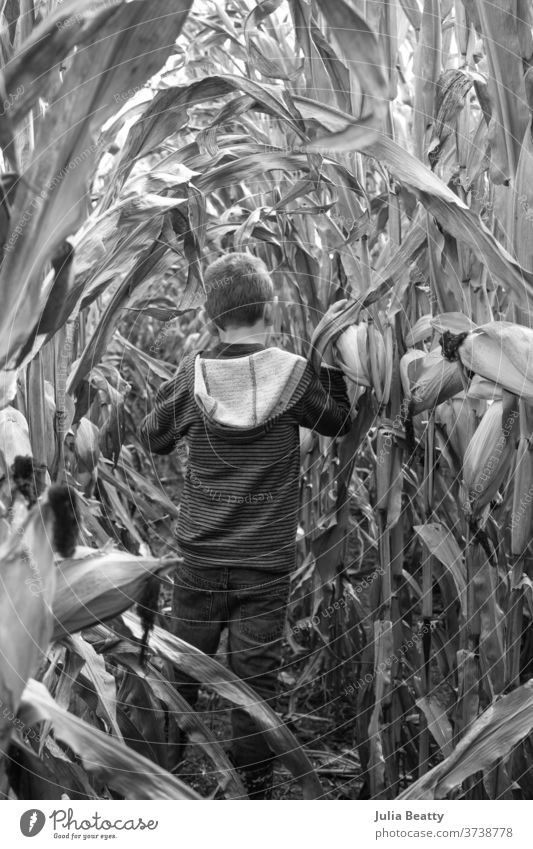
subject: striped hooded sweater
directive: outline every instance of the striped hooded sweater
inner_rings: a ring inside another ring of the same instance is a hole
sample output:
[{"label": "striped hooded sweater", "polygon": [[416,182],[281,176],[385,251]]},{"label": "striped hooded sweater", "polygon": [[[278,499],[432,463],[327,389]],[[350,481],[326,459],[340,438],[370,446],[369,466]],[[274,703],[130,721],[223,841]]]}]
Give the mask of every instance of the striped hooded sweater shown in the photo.
[{"label": "striped hooded sweater", "polygon": [[306,427],[328,436],[343,436],[350,428],[350,407],[342,372],[323,366],[318,377],[307,360],[289,352],[256,344],[220,345],[212,351],[184,357],[174,377],[162,385],[157,393],[152,411],[143,421],[140,432],[141,439],[146,448],[158,454],[169,454],[184,437],[190,450],[178,526],[178,543],[187,565],[207,567],[250,567],[279,573],[290,571],[294,565],[299,503],[299,426]]}]

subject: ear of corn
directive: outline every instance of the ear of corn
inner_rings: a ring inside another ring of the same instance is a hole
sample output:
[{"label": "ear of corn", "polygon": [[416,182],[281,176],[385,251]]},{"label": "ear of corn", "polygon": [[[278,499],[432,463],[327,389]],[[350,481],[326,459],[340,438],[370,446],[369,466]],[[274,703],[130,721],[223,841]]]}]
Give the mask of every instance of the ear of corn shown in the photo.
[{"label": "ear of corn", "polygon": [[338,362],[347,377],[358,385],[368,387],[372,385],[367,349],[367,336],[368,326],[364,321],[359,324],[348,327],[335,342],[335,346]]},{"label": "ear of corn", "polygon": [[96,465],[100,454],[99,441],[99,431],[96,425],[87,418],[83,417],[78,424],[74,444],[74,448],[79,467],[83,471],[92,472]]},{"label": "ear of corn", "polygon": [[458,348],[458,353],[462,363],[469,370],[493,382],[525,400],[533,402],[533,329],[503,321],[483,325],[467,336]]},{"label": "ear of corn", "polygon": [[419,370],[415,364],[417,360],[424,359],[426,355],[424,351],[417,349],[410,349],[402,357],[400,361],[400,374],[403,391],[407,398],[411,397],[411,386],[416,380],[416,375]]},{"label": "ear of corn", "polygon": [[358,385],[373,389],[378,404],[386,404],[389,398],[392,375],[393,342],[391,325],[385,326],[385,337],[372,321],[349,326],[337,339],[335,343],[335,349],[338,363],[348,378]]},{"label": "ear of corn", "polygon": [[429,313],[420,317],[412,328],[405,334],[405,344],[409,347],[413,346],[431,337],[433,333],[432,321],[432,317]]},{"label": "ear of corn", "polygon": [[386,403],[385,393],[387,391],[385,386],[387,373],[386,362],[386,349],[383,337],[374,322],[369,322],[367,332],[368,358],[371,381],[378,404],[382,405]]},{"label": "ear of corn", "polygon": [[403,365],[402,374],[405,375],[404,382],[409,384],[409,390],[407,394],[411,401],[413,411],[415,414],[432,409],[439,404],[459,393],[463,388],[463,383],[458,365],[450,362],[443,357],[439,346],[421,358],[410,352],[406,353],[402,359]]},{"label": "ear of corn", "polygon": [[533,452],[527,438],[523,437],[519,440],[516,455],[516,462],[513,480],[514,480],[512,510],[510,526],[511,530],[511,550],[514,556],[519,556],[524,552],[531,541],[533,522]]},{"label": "ear of corn", "polygon": [[56,452],[56,442],[54,424],[56,412],[55,393],[53,385],[48,381],[44,381],[45,420],[45,428],[46,460],[48,469],[52,469],[54,465]]},{"label": "ear of corn", "polygon": [[[501,397],[501,388],[533,403],[533,329],[503,321],[489,323],[470,331],[458,348],[458,355],[462,365],[473,375],[468,396],[480,400],[492,400]],[[427,354],[417,349],[407,351],[402,358],[400,368],[404,390],[412,401],[415,414],[432,408],[461,391],[465,387],[458,364],[442,356],[442,348],[436,347]],[[389,349],[373,322],[367,324],[363,322],[345,330],[336,343],[339,363],[349,378],[360,385],[373,387],[378,403],[386,402],[387,369],[386,364],[389,357]],[[442,332],[468,332],[473,323],[459,314],[445,314],[433,326]],[[418,339],[426,334],[427,329],[423,321],[416,333],[414,328],[409,338]]]},{"label": "ear of corn", "polygon": [[513,495],[512,510],[510,519],[511,537],[511,552],[515,557],[519,557],[524,553],[531,542],[533,525],[533,453],[531,439],[533,432],[533,409],[521,401],[520,408],[520,437],[517,448],[516,457],[516,462],[513,475]]},{"label": "ear of corn", "polygon": [[7,468],[10,468],[13,463],[15,456],[31,456],[32,452],[27,421],[21,412],[10,406],[0,410],[0,452],[2,452]]},{"label": "ear of corn", "polygon": [[17,370],[6,370],[0,369],[0,410],[13,402],[17,392]]},{"label": "ear of corn", "polygon": [[508,473],[515,450],[515,446],[518,429],[518,399],[512,398],[510,403],[504,407],[503,401],[495,401],[488,408],[466,449],[463,467],[464,507],[468,516],[477,517],[482,509],[493,499]]},{"label": "ear of corn", "polygon": [[145,585],[151,576],[162,572],[175,562],[170,560],[163,561],[150,557],[138,557],[122,551],[97,551],[93,549],[78,547],[74,558],[57,560],[57,584],[53,604],[56,638],[65,633],[75,633],[96,623],[110,619],[132,606],[140,599]]},{"label": "ear of corn", "polygon": [[458,395],[437,406],[435,413],[436,421],[444,427],[446,436],[446,442],[450,444],[458,460],[462,463],[468,445],[474,434],[476,427],[475,414],[472,404],[462,395]]},{"label": "ear of corn", "polygon": [[[50,540],[52,516],[47,504],[36,506],[28,517],[20,533],[12,534],[0,549],[0,704],[12,714],[16,714],[22,692],[29,677],[35,673],[38,666],[43,660],[52,632],[52,620],[50,609],[55,589],[55,571]],[[5,719],[5,711],[0,716],[0,751],[5,749],[5,744],[13,729],[12,723]]]}]

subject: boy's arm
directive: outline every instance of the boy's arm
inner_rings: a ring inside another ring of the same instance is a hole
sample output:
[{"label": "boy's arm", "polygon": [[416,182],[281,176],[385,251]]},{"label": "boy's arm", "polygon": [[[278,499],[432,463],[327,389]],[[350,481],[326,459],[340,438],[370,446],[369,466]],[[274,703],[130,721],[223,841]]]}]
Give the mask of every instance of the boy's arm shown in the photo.
[{"label": "boy's arm", "polygon": [[314,430],[320,434],[327,436],[343,436],[349,431],[351,424],[350,412],[351,406],[347,393],[342,371],[322,365],[319,376],[314,373],[309,363],[307,368],[312,372],[309,384],[304,394],[294,407],[293,412],[300,426]]},{"label": "boy's arm", "polygon": [[[305,393],[300,402],[295,405],[295,410],[299,424],[304,427],[311,429],[322,435],[333,437],[347,434],[351,426],[350,412],[351,408],[342,371],[335,367],[332,347],[330,344],[322,354],[322,363],[318,377],[309,362],[307,376],[310,382]],[[343,299],[330,306],[324,318],[329,317],[333,319],[344,310],[347,304],[347,299]]]},{"label": "boy's arm", "polygon": [[168,454],[174,449],[177,442],[183,435],[187,426],[185,420],[188,397],[184,360],[182,362],[175,376],[162,384],[156,394],[152,411],[145,417],[140,427],[140,439],[146,450],[159,454]]}]

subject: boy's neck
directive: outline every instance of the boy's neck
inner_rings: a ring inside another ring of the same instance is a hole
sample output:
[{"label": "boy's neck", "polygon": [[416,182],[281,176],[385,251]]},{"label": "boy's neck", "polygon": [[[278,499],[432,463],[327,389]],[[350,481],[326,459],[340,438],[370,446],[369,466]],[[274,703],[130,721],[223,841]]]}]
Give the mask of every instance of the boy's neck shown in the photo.
[{"label": "boy's neck", "polygon": [[225,329],[219,328],[219,337],[221,342],[225,344],[255,344],[266,345],[270,334],[270,327],[261,322],[251,326],[232,326]]}]

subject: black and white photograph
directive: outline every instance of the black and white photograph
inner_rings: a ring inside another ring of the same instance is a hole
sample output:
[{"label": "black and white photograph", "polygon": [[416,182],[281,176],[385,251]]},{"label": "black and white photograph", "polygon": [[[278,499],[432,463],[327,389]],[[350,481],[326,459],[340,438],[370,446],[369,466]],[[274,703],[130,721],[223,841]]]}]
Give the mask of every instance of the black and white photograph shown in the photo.
[{"label": "black and white photograph", "polygon": [[518,0],[0,0],[0,802],[1,840],[10,847],[105,840],[127,847],[214,846],[233,849],[295,845],[529,847],[533,761],[533,1]]}]

